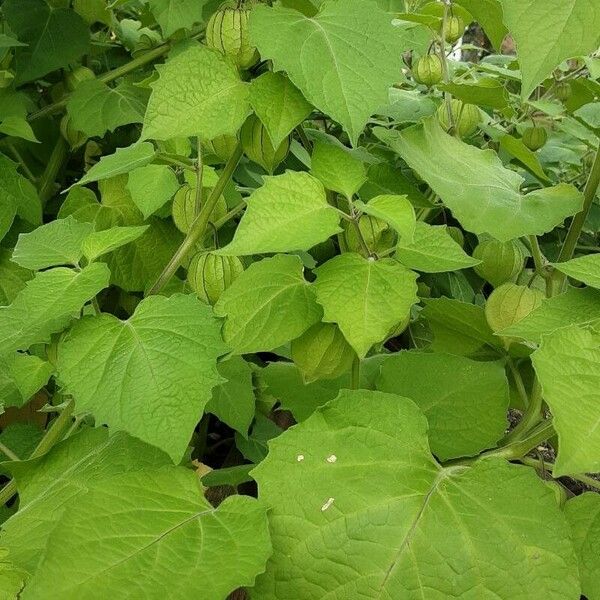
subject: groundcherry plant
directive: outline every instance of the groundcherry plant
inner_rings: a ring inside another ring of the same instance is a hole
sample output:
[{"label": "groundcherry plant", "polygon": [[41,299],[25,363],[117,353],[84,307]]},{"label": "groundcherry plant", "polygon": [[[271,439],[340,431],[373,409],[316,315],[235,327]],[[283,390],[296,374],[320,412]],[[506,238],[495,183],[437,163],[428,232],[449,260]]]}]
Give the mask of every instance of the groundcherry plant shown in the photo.
[{"label": "groundcherry plant", "polygon": [[0,7],[0,598],[10,600],[166,599],[345,600],[480,600],[600,600],[600,1],[589,0],[3,0]]}]

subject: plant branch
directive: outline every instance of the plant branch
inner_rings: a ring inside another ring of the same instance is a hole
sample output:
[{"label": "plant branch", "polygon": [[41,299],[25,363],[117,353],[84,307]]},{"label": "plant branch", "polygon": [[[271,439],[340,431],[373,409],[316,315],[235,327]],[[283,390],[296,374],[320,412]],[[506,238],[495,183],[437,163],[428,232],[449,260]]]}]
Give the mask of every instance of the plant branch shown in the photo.
[{"label": "plant branch", "polygon": [[527,408],[523,415],[521,420],[518,424],[504,439],[504,444],[509,444],[518,440],[527,435],[530,430],[538,424],[543,417],[543,404],[542,389],[537,377],[534,381],[531,394]]},{"label": "plant branch", "polygon": [[[542,462],[537,459],[529,457],[523,457],[518,461],[523,464],[537,469],[538,470],[544,470],[545,467],[550,467],[550,469],[545,469],[548,472],[554,477],[553,470],[554,463],[545,460]],[[568,477],[585,485],[600,491],[600,480],[598,480],[585,474],[579,474],[575,475],[569,475]]]},{"label": "plant branch", "polygon": [[40,199],[43,206],[55,193],[54,185],[59,172],[68,155],[68,145],[65,139],[60,134],[52,151],[45,169],[39,180],[38,191]]},{"label": "plant branch", "polygon": [[[71,398],[67,403],[59,415],[54,421],[28,459],[38,458],[47,452],[57,443],[61,440],[70,424],[74,408],[74,402]],[[0,491],[0,506],[6,504],[17,492],[17,486],[14,479],[6,484]]]},{"label": "plant branch", "polygon": [[184,240],[150,290],[149,289],[148,295],[156,294],[160,292],[183,263],[185,259],[199,241],[203,241],[209,221],[211,215],[226,185],[231,178],[238,164],[243,152],[240,144],[238,144],[206,201],[201,211],[192,224],[189,231]]},{"label": "plant branch", "polygon": [[483,453],[479,458],[487,458],[492,457],[503,458],[507,460],[516,460],[520,459],[526,455],[532,450],[547,440],[555,434],[553,424],[551,418],[541,423],[533,430],[528,433],[526,437],[515,441],[499,448]]},{"label": "plant branch", "polygon": [[[100,82],[107,84],[159,58],[167,53],[171,48],[171,43],[166,43],[155,48],[119,67],[105,73],[97,78]],[[27,120],[32,121],[54,114],[63,110],[66,106],[72,94],[68,94],[58,101],[43,108],[29,115]]]},{"label": "plant branch", "polygon": [[[557,262],[566,262],[572,258],[584,225],[587,218],[600,183],[600,145],[596,151],[594,162],[584,189],[584,202],[582,210],[573,219],[562,247]],[[553,278],[553,293],[561,293],[567,276],[559,271],[554,271]]]}]

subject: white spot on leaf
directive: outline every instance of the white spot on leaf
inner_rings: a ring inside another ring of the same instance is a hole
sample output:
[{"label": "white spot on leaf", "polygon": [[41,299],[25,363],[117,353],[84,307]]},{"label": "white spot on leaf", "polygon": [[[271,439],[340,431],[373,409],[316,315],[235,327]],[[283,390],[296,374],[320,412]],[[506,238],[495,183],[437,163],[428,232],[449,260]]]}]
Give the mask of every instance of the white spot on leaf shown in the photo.
[{"label": "white spot on leaf", "polygon": [[297,457],[297,461],[300,462],[302,462],[305,458],[306,457],[302,454],[299,454]]},{"label": "white spot on leaf", "polygon": [[332,505],[334,501],[334,498],[332,497],[330,498],[329,498],[321,508],[321,511],[324,512],[329,509]]},{"label": "white spot on leaf", "polygon": [[333,454],[328,457],[327,457],[326,461],[329,463],[335,463],[337,460],[337,456],[334,454]]}]

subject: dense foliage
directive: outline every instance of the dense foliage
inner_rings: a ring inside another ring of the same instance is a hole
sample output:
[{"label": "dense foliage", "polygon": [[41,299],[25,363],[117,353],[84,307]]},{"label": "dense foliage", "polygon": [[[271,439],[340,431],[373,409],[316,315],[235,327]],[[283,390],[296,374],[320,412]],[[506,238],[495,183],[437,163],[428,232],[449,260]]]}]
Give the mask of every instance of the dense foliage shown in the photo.
[{"label": "dense foliage", "polygon": [[0,5],[0,331],[1,470],[0,598],[25,600],[135,598],[298,600],[419,599],[600,600],[600,152],[600,0],[233,0],[4,0]]}]

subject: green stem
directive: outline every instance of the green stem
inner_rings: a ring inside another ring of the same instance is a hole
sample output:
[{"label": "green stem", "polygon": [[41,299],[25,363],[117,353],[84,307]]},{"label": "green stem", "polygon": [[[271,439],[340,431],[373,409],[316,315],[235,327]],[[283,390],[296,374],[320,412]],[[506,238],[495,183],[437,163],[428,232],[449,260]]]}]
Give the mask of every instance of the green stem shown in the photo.
[{"label": "green stem", "polygon": [[296,128],[300,141],[306,150],[310,153],[312,152],[312,143],[308,138],[301,123]]},{"label": "green stem", "polygon": [[19,456],[17,455],[9,448],[4,444],[0,442],[0,451],[6,455],[11,461],[19,461],[21,460]]},{"label": "green stem", "polygon": [[483,453],[479,458],[487,458],[492,457],[503,458],[507,460],[516,460],[520,459],[526,455],[532,450],[550,438],[555,434],[554,428],[551,419],[541,423],[538,427],[533,430],[525,437],[521,439],[497,449]]},{"label": "green stem", "polygon": [[515,385],[520,396],[523,402],[525,407],[528,407],[530,403],[529,397],[527,392],[520,372],[518,368],[510,356],[508,356],[506,363],[512,375]]},{"label": "green stem", "polygon": [[536,378],[533,384],[530,400],[526,410],[523,415],[521,421],[505,438],[503,443],[507,444],[518,441],[528,434],[529,431],[538,424],[543,417],[543,403],[542,390],[541,386]]},{"label": "green stem", "polygon": [[[537,469],[538,470],[543,470],[547,466],[551,468],[547,471],[554,477],[553,472],[553,463],[545,460],[541,462],[537,459],[529,457],[524,457],[518,460],[523,464]],[[587,486],[600,491],[600,480],[598,480],[585,474],[578,474],[576,475],[568,475],[569,478],[582,483]]]},{"label": "green stem", "polygon": [[[570,260],[573,256],[584,225],[594,200],[597,191],[600,184],[600,145],[596,152],[594,161],[584,191],[584,202],[582,210],[573,219],[562,247],[557,262],[564,262]],[[553,275],[553,280],[552,291],[553,295],[562,292],[566,279],[566,275],[556,270]]]},{"label": "green stem", "polygon": [[541,278],[547,278],[548,274],[545,268],[546,262],[541,251],[538,238],[534,235],[530,235],[528,239],[534,262],[535,270]]},{"label": "green stem", "polygon": [[156,155],[156,159],[165,163],[185,169],[195,171],[195,162],[191,159],[181,156],[177,155],[173,155],[166,153],[159,153]]},{"label": "green stem", "polygon": [[12,143],[7,144],[9,150],[15,159],[21,167],[26,177],[35,185],[37,185],[37,181],[35,177],[24,160],[21,155]]},{"label": "green stem", "polygon": [[352,364],[351,379],[351,389],[356,390],[360,388],[360,371],[361,363],[360,359],[357,354],[354,359]]},{"label": "green stem", "polygon": [[[41,456],[50,450],[55,444],[61,440],[70,424],[74,408],[74,401],[70,400],[65,406],[46,432],[44,436],[32,453],[29,458],[33,459]],[[0,491],[0,506],[6,504],[17,492],[17,486],[15,480],[10,480]]]},{"label": "green stem", "polygon": [[200,213],[192,224],[186,237],[148,293],[150,295],[159,293],[183,263],[185,259],[199,241],[204,239],[210,217],[226,185],[231,178],[238,164],[243,152],[240,144],[238,144],[206,201]]},{"label": "green stem", "polygon": [[195,216],[199,215],[201,211],[203,189],[202,185],[203,179],[203,170],[204,168],[201,141],[199,137],[197,139],[197,158],[195,166],[196,180],[195,207]]},{"label": "green stem", "polygon": [[65,139],[59,134],[45,169],[40,178],[38,188],[40,199],[43,205],[53,196],[55,192],[54,185],[59,172],[68,155],[68,145]]},{"label": "green stem", "polygon": [[[171,44],[167,43],[153,49],[121,66],[105,73],[97,78],[100,82],[107,84],[159,58],[167,53],[171,48]],[[29,115],[28,120],[31,121],[51,115],[61,111],[65,108],[71,96],[69,93],[58,101],[43,108]]]}]

